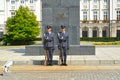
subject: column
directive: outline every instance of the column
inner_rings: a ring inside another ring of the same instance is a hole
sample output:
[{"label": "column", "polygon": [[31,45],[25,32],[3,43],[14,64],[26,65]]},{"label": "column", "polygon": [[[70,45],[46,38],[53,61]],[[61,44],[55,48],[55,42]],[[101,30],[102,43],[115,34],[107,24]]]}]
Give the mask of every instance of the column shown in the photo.
[{"label": "column", "polygon": [[111,29],[111,37],[116,37],[117,36],[116,33],[117,35],[117,30],[116,26],[112,26]]},{"label": "column", "polygon": [[99,27],[99,37],[102,37],[102,27]]},{"label": "column", "polygon": [[92,37],[92,29],[93,28],[89,27],[89,32],[88,33],[89,37]]},{"label": "column", "polygon": [[82,28],[80,26],[80,38],[83,37],[82,34]]}]

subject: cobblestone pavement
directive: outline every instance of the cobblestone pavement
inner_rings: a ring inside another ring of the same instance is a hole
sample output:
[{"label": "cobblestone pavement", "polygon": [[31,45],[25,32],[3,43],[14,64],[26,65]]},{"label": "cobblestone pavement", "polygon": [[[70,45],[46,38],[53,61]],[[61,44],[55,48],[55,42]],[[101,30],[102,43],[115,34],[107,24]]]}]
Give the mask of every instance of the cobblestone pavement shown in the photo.
[{"label": "cobblestone pavement", "polygon": [[86,70],[87,71],[83,70],[85,71],[46,71],[42,72],[44,71],[39,72],[41,71],[37,72],[34,71],[30,72],[12,72],[8,74],[6,74],[2,76],[1,74],[0,79],[1,80],[120,80],[120,70],[90,70],[92,71]]}]

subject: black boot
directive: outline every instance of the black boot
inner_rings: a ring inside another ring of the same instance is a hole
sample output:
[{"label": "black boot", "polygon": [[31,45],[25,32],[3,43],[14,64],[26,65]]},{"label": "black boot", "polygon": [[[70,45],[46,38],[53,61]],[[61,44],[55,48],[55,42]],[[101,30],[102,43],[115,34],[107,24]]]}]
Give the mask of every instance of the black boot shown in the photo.
[{"label": "black boot", "polygon": [[50,66],[52,66],[52,60],[50,60],[49,65]]},{"label": "black boot", "polygon": [[66,61],[66,59],[63,64],[65,66],[67,66]]}]

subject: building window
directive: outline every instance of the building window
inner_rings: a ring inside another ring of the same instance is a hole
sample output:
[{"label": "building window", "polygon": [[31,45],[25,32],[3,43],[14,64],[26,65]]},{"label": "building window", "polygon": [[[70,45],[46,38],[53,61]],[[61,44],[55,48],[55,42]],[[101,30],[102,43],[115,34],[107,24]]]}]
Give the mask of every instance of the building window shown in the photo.
[{"label": "building window", "polygon": [[93,20],[98,20],[98,13],[99,12],[95,11],[93,13]]},{"label": "building window", "polygon": [[3,33],[4,32],[0,32],[0,39],[2,39]]},{"label": "building window", "polygon": [[120,37],[120,30],[117,30],[117,37]]},{"label": "building window", "polygon": [[82,37],[88,37],[88,28],[86,27],[85,26],[82,30]]},{"label": "building window", "polygon": [[94,3],[97,3],[98,1],[99,0],[94,0]]},{"label": "building window", "polygon": [[97,27],[94,27],[93,30],[93,37],[98,37],[98,33],[99,35],[98,31],[99,31]]},{"label": "building window", "polygon": [[82,31],[82,37],[88,37],[88,31]]},{"label": "building window", "polygon": [[83,20],[87,20],[87,11],[84,11],[83,14]]},{"label": "building window", "polygon": [[83,0],[84,3],[87,3],[89,1],[87,0]]},{"label": "building window", "polygon": [[107,3],[108,1],[109,0],[104,0],[104,3]]},{"label": "building window", "polygon": [[11,4],[15,4],[15,0],[11,0]]},{"label": "building window", "polygon": [[102,37],[107,37],[107,32],[108,31],[104,30],[102,32]]},{"label": "building window", "polygon": [[15,16],[15,12],[11,12],[11,16]]},{"label": "building window", "polygon": [[118,0],[116,1],[120,3],[120,0]]},{"label": "building window", "polygon": [[0,24],[0,31],[4,31],[3,30],[4,25],[2,24]]},{"label": "building window", "polygon": [[102,33],[102,37],[107,37],[108,27],[106,25],[104,28],[103,26]]},{"label": "building window", "polygon": [[30,0],[30,3],[34,3],[34,0]]},{"label": "building window", "polygon": [[109,20],[108,13],[108,11],[104,11],[103,14],[103,19],[105,20]]},{"label": "building window", "polygon": [[117,20],[120,20],[120,11],[117,11]]},{"label": "building window", "polygon": [[93,30],[93,37],[97,37],[97,30]]},{"label": "building window", "polygon": [[24,4],[25,1],[24,0],[20,0],[20,3],[23,4]]}]

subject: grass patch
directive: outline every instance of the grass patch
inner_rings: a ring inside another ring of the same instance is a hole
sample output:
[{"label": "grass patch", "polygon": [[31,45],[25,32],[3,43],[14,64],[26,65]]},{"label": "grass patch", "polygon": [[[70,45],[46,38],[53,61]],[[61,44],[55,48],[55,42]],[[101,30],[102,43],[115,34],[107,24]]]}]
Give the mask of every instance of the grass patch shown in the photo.
[{"label": "grass patch", "polygon": [[98,45],[120,45],[120,41],[110,42],[101,42],[89,41],[80,41],[80,44],[85,44]]},{"label": "grass patch", "polygon": [[119,42],[117,41],[115,42],[92,42],[93,45],[120,45],[120,40]]},{"label": "grass patch", "polygon": [[42,41],[33,41],[34,44],[42,44]]}]

